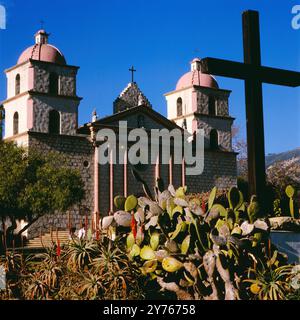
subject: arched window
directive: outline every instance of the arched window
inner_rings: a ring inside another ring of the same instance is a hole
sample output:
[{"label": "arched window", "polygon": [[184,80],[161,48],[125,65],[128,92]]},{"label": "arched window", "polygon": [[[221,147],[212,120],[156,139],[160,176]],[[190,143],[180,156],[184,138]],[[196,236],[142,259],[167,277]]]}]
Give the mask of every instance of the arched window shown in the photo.
[{"label": "arched window", "polygon": [[210,148],[216,150],[214,149],[218,149],[218,145],[219,145],[218,141],[219,139],[217,130],[213,129],[212,129],[210,133]]},{"label": "arched window", "polygon": [[21,94],[20,93],[20,74],[17,74],[15,80],[15,95]]},{"label": "arched window", "polygon": [[50,73],[49,82],[49,93],[54,95],[58,95],[59,93],[59,76],[55,73]]},{"label": "arched window", "polygon": [[17,135],[19,132],[19,116],[18,112],[15,112],[13,118],[13,135]]},{"label": "arched window", "polygon": [[49,133],[52,134],[60,134],[60,114],[59,112],[55,110],[51,110],[49,113]]},{"label": "arched window", "polygon": [[216,114],[216,105],[215,98],[211,96],[209,96],[209,102],[208,100],[209,107],[208,105],[209,109],[209,115],[211,115],[215,116]]},{"label": "arched window", "polygon": [[178,118],[180,116],[182,116],[182,98],[179,97],[177,100],[177,114]]}]

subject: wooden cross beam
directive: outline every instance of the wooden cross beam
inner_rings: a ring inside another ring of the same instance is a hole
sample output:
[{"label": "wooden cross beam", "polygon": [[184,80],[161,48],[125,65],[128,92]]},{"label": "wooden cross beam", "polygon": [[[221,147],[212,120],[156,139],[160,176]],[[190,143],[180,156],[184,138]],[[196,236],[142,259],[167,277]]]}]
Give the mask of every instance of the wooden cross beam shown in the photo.
[{"label": "wooden cross beam", "polygon": [[263,116],[262,83],[266,83],[294,87],[300,86],[300,73],[298,72],[284,70],[261,66],[260,34],[259,29],[259,12],[250,10],[243,13],[243,35],[244,57],[244,63],[211,58],[206,58],[201,61],[201,72],[215,75],[240,79],[245,81],[246,116],[247,128],[248,170],[249,191],[250,195],[256,194],[259,199],[263,199],[266,184],[265,161],[264,127]]}]

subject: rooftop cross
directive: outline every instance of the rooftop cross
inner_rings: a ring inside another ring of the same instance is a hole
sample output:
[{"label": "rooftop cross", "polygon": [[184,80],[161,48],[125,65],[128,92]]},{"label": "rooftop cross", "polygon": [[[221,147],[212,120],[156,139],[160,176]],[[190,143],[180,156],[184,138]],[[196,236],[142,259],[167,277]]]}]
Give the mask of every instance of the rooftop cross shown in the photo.
[{"label": "rooftop cross", "polygon": [[135,69],[134,70],[134,66],[132,66],[129,70],[131,73],[131,81],[133,84],[134,80],[134,72],[138,71]]},{"label": "rooftop cross", "polygon": [[260,38],[259,25],[259,12],[250,10],[243,13],[243,35],[244,57],[244,63],[230,61],[211,58],[202,59],[201,64],[201,71],[204,73],[245,80],[245,86],[246,111],[247,133],[248,163],[248,171],[249,191],[250,195],[256,194],[260,200],[263,197],[266,185],[265,162],[264,128],[263,115],[262,83],[266,83],[294,87],[300,86],[300,73],[298,72],[284,70],[261,66]]}]

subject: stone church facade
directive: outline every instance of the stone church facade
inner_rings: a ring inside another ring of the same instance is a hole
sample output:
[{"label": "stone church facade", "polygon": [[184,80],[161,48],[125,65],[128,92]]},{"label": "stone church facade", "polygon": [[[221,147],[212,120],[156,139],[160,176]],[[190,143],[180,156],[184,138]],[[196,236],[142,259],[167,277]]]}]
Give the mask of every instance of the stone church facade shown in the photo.
[{"label": "stone church facade", "polygon": [[76,80],[78,67],[67,64],[65,57],[58,49],[48,43],[48,34],[42,29],[35,34],[35,44],[24,51],[19,58],[17,64],[5,71],[7,78],[7,98],[3,103],[5,114],[5,141],[14,141],[30,150],[37,149],[43,152],[54,151],[64,155],[70,167],[79,169],[85,185],[86,196],[81,205],[70,209],[68,213],[59,213],[50,217],[46,216],[40,219],[28,229],[28,237],[32,238],[42,232],[49,231],[49,226],[60,229],[65,229],[70,225],[78,227],[85,217],[95,222],[96,212],[103,216],[115,210],[113,202],[114,195],[142,194],[142,187],[134,178],[131,171],[132,167],[125,157],[124,164],[114,164],[98,165],[98,144],[95,138],[99,129],[108,128],[118,132],[119,121],[127,121],[128,132],[135,128],[143,128],[148,132],[152,129],[176,129],[186,130],[192,134],[198,129],[205,129],[204,172],[198,176],[187,176],[184,160],[180,165],[173,163],[171,156],[169,164],[161,164],[159,156],[156,164],[132,166],[152,189],[157,178],[162,178],[166,186],[170,183],[177,187],[186,184],[190,192],[198,192],[207,191],[213,187],[226,188],[236,184],[236,154],[232,149],[231,127],[234,120],[229,114],[228,99],[231,91],[220,89],[214,77],[200,73],[200,59],[194,59],[191,63],[191,71],[180,77],[175,90],[165,94],[167,102],[167,118],[154,110],[150,102],[135,82],[130,82],[113,103],[113,115],[99,119],[94,113],[91,122],[78,126],[78,110],[81,98],[77,96]]}]

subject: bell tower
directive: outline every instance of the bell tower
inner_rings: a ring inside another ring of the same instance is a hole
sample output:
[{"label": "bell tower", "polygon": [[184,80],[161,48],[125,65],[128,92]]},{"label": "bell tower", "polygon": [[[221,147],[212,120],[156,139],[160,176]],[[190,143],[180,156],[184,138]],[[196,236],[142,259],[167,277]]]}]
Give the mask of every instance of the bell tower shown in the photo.
[{"label": "bell tower", "polygon": [[76,78],[79,67],[68,65],[62,53],[55,47],[48,43],[49,34],[44,30],[39,30],[35,35],[35,44],[25,50],[20,56],[16,65],[10,68],[5,71],[7,79],[7,98],[3,103],[5,114],[5,132],[4,139],[13,140],[21,144],[28,144],[28,138],[26,134],[29,132],[35,132],[53,135],[75,135],[78,124],[78,108],[81,98],[77,96],[76,87]]},{"label": "bell tower", "polygon": [[231,91],[220,89],[216,80],[213,76],[207,74],[201,73],[200,62],[200,58],[196,58],[191,61],[191,70],[183,75],[178,81],[175,90],[166,94],[168,119],[173,121],[178,125],[192,134],[198,129],[204,129],[205,137],[205,148],[215,150],[219,149],[232,152],[232,140],[231,129],[234,119],[229,114],[228,101]]}]

